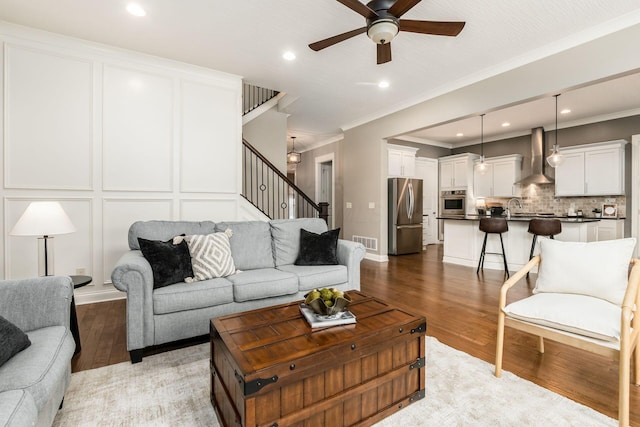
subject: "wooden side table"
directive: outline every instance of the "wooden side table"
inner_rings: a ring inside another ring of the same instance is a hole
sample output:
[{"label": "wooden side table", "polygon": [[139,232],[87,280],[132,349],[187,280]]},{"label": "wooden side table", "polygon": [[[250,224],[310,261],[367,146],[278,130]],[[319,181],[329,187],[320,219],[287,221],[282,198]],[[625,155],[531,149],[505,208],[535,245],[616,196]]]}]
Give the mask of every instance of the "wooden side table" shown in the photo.
[{"label": "wooden side table", "polygon": [[[78,354],[81,350],[81,344],[78,323],[76,310],[75,301],[74,297],[72,297],[70,319],[70,327],[76,346],[74,354]],[[69,276],[72,280],[74,288],[75,289],[88,285],[92,280],[92,276],[78,275],[71,275]]]}]

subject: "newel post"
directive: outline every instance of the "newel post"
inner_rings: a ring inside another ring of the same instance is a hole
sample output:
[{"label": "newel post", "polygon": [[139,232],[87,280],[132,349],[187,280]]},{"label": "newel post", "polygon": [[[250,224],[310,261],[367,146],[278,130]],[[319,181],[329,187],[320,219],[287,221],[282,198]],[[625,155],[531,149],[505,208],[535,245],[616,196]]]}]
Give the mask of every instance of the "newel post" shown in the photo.
[{"label": "newel post", "polygon": [[319,213],[319,217],[322,218],[328,225],[329,208],[328,210],[329,204],[328,202],[319,202],[318,205],[320,209]]}]

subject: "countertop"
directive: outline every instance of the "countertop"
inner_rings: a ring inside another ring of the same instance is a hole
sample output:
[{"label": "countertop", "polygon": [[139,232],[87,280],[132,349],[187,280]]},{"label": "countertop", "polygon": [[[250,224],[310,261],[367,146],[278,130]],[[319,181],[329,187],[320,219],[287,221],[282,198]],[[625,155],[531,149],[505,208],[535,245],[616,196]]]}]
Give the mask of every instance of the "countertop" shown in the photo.
[{"label": "countertop", "polygon": [[[521,215],[514,213],[508,221],[519,222],[527,222],[533,218],[541,218],[558,219],[564,223],[582,223],[597,222],[602,220],[617,219],[624,219],[622,218],[606,218],[584,217],[553,216]],[[440,216],[436,219],[471,221],[477,221],[482,217],[478,215],[473,215],[460,216],[442,217]],[[507,218],[503,214],[500,218]]]}]

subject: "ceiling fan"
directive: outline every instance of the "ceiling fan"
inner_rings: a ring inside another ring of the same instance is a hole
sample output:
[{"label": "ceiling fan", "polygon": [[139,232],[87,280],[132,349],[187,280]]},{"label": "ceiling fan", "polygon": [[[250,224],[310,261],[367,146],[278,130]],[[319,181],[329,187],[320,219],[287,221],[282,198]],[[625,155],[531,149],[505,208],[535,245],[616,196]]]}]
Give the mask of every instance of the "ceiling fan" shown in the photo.
[{"label": "ceiling fan", "polygon": [[463,29],[466,22],[427,21],[401,19],[399,18],[422,0],[373,0],[365,5],[357,0],[336,0],[366,18],[366,26],[315,42],[308,45],[312,50],[318,51],[358,35],[366,32],[368,37],[377,44],[377,64],[382,64],[391,61],[391,41],[400,31],[447,36],[457,36]]}]

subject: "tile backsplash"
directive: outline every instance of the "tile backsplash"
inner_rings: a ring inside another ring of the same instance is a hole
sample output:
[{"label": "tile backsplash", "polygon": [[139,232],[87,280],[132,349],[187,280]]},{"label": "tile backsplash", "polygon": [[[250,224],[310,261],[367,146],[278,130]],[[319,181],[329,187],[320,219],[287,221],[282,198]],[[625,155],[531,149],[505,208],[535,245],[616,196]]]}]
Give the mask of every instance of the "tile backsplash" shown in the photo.
[{"label": "tile backsplash", "polygon": [[[613,203],[617,205],[618,217],[624,217],[626,210],[626,196],[595,196],[573,197],[556,197],[553,183],[546,185],[530,185],[522,191],[522,197],[520,197],[523,207],[522,209],[515,209],[514,212],[554,213],[556,215],[566,215],[572,203],[573,203],[575,210],[582,210],[585,216],[593,216],[592,210],[595,208],[601,208],[604,203]],[[489,198],[485,200],[487,204],[498,203],[505,207],[509,199],[493,199]],[[514,208],[513,202],[511,207]]]}]

